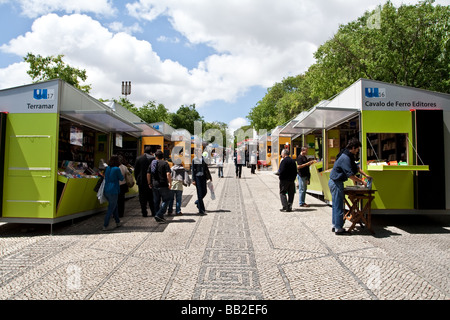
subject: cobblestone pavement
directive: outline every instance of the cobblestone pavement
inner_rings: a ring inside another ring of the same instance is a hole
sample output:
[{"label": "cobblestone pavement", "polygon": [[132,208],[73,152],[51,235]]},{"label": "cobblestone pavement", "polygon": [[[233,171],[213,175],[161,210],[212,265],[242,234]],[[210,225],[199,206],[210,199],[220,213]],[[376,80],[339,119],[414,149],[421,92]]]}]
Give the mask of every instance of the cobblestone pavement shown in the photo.
[{"label": "cobblestone pavement", "polygon": [[334,299],[357,300],[448,300],[450,296],[450,216],[373,216],[374,235],[358,226],[351,236],[337,236],[331,232],[331,208],[319,200],[308,195],[309,208],[299,208],[297,193],[293,212],[279,212],[278,177],[268,171],[259,171],[253,175],[244,167],[242,179],[234,178],[234,166],[226,165],[225,178],[219,179],[212,168],[217,199],[206,198],[207,216],[198,216],[195,204],[195,187],[184,188],[183,216],[167,216],[168,224],[157,224],[154,219],[141,217],[137,198],[127,200],[123,227],[102,231],[103,213],[55,225],[51,235],[49,225],[4,224],[0,226],[0,300],[32,299],[111,300],[229,300],[310,300]]}]

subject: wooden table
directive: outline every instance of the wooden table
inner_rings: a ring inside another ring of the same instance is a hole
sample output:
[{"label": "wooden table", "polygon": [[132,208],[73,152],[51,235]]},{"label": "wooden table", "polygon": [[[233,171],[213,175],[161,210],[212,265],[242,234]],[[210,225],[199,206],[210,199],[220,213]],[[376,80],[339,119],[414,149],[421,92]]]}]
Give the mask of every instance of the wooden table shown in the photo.
[{"label": "wooden table", "polygon": [[345,210],[344,216],[344,220],[348,220],[352,222],[352,224],[348,231],[352,231],[357,223],[360,223],[361,227],[363,222],[372,234],[375,234],[371,227],[371,204],[374,198],[374,194],[377,190],[369,190],[368,188],[358,187],[348,187],[344,189],[345,198],[345,203],[349,208],[349,210]]}]

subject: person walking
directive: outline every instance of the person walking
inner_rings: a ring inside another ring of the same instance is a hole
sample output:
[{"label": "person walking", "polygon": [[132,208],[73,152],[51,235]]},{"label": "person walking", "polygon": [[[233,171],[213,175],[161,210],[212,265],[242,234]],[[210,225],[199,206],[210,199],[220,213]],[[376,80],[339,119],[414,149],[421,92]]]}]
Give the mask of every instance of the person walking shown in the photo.
[{"label": "person walking", "polygon": [[257,160],[257,155],[256,150],[252,150],[252,152],[250,156],[251,173],[252,174],[256,174],[256,170]]},{"label": "person walking", "polygon": [[152,216],[155,216],[155,209],[154,204],[153,193],[149,186],[147,179],[147,172],[151,162],[155,159],[150,146],[146,146],[144,150],[144,154],[140,156],[136,159],[134,172],[137,186],[138,184],[139,198],[139,202],[141,207],[142,217],[148,217],[147,205],[150,209]]},{"label": "person walking", "polygon": [[[118,197],[118,213],[120,219],[124,216],[125,208],[125,195],[129,190],[126,179],[123,180],[119,182],[120,191]],[[123,177],[125,178],[127,174],[130,174],[126,165],[126,161],[124,157],[122,155],[118,155],[119,163],[120,163],[119,168]]]},{"label": "person walking", "polygon": [[205,206],[203,200],[207,193],[207,180],[212,181],[212,177],[209,170],[208,166],[204,159],[201,155],[201,150],[199,150],[193,160],[192,169],[192,183],[196,186],[197,196],[196,204],[199,211],[199,215],[206,215],[206,211]]},{"label": "person walking", "polygon": [[[280,196],[282,207],[281,211],[291,212],[294,198],[295,190],[295,179],[297,175],[297,166],[294,160],[289,156],[290,154],[288,149],[283,149],[281,155],[283,159],[280,164],[279,171],[279,176],[280,184],[279,182],[280,190]],[[287,193],[288,199],[286,196]]]},{"label": "person walking", "polygon": [[223,156],[220,154],[216,156],[216,162],[218,170],[218,176],[219,178],[223,178],[224,177],[223,172]]},{"label": "person walking", "polygon": [[175,214],[178,215],[182,215],[181,208],[183,189],[184,186],[190,186],[191,182],[190,178],[187,172],[183,166],[181,159],[176,159],[174,165],[171,169],[172,180],[172,184],[170,200],[168,204],[168,215],[172,214],[173,210],[173,203],[175,198],[176,205],[176,209]]},{"label": "person walking", "polygon": [[164,155],[162,151],[157,151],[155,155],[157,160],[152,161],[147,173],[147,180],[150,188],[153,192],[153,196],[156,213],[155,214],[155,220],[160,223],[165,223],[166,219],[164,218],[170,199],[171,194],[172,180],[170,167],[168,163],[163,159]]},{"label": "person walking", "polygon": [[361,144],[358,139],[354,138],[349,141],[345,149],[338,155],[335,163],[330,175],[329,184],[328,182],[332,197],[332,231],[337,235],[349,235],[350,233],[343,228],[344,224],[344,182],[350,179],[357,183],[367,186],[367,182],[355,176],[359,173],[370,179],[372,178],[357,167],[355,160],[356,155],[360,152]]},{"label": "person walking", "polygon": [[118,197],[120,190],[119,181],[125,180],[119,168],[120,164],[119,159],[117,155],[112,155],[105,171],[105,178],[104,195],[108,202],[108,206],[106,215],[104,220],[103,231],[106,231],[111,217],[112,215],[114,218],[116,223],[116,227],[120,227],[121,224],[118,213]]},{"label": "person walking", "polygon": [[310,207],[305,202],[307,187],[310,182],[311,173],[310,172],[310,166],[316,162],[316,160],[307,161],[309,160],[306,156],[308,149],[307,147],[302,147],[300,154],[297,159],[297,166],[298,172],[297,176],[299,184],[299,207]]},{"label": "person walking", "polygon": [[240,149],[239,151],[235,151],[234,161],[235,165],[235,168],[236,178],[241,178],[242,172],[242,167],[245,161],[244,158],[243,153]]}]

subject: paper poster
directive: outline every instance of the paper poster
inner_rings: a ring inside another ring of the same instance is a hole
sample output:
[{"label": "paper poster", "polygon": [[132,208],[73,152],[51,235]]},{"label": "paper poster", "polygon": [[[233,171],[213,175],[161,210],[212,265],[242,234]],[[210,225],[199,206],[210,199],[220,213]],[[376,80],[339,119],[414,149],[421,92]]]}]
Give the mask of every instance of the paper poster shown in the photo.
[{"label": "paper poster", "polygon": [[77,127],[71,126],[70,131],[70,144],[74,145],[83,146],[83,131]]}]

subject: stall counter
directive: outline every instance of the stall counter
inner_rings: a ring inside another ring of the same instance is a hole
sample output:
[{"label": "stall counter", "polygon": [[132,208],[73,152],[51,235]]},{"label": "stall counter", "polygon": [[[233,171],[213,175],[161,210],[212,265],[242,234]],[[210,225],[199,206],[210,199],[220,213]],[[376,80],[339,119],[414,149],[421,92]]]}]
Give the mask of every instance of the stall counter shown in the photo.
[{"label": "stall counter", "polygon": [[[61,196],[59,200],[56,212],[56,217],[61,217],[77,213],[86,212],[94,213],[93,212],[105,210],[107,206],[107,202],[100,204],[97,198],[97,193],[93,190],[99,178],[68,178],[64,176],[58,176],[58,182],[64,184]],[[134,196],[138,194],[138,188],[136,184],[133,186],[126,195],[126,198]]]},{"label": "stall counter", "polygon": [[108,203],[100,204],[97,198],[97,193],[93,190],[99,178],[69,178],[62,176],[58,176],[58,183],[63,183],[64,185],[62,193],[57,206],[56,217],[60,217],[82,212],[92,212],[104,210]]}]

